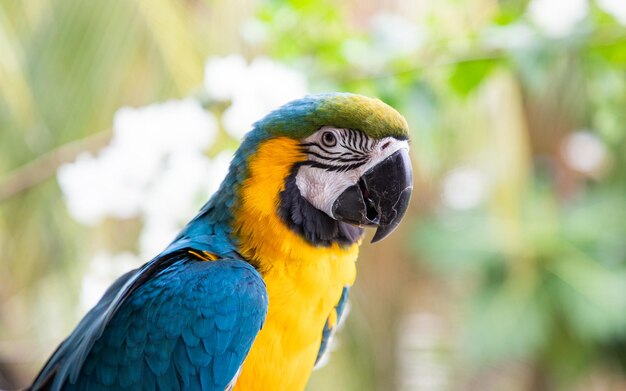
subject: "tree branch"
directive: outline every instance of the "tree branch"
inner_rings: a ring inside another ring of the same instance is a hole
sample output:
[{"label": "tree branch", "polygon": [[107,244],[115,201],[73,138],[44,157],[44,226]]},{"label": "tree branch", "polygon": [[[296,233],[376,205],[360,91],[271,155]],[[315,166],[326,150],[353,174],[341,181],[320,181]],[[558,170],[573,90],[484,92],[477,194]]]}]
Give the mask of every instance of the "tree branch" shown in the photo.
[{"label": "tree branch", "polygon": [[57,170],[61,165],[75,160],[78,155],[83,152],[94,152],[102,148],[109,142],[111,135],[111,130],[107,130],[96,133],[85,138],[68,143],[57,148],[41,156],[8,174],[0,180],[0,202],[4,201],[25,191],[41,183],[55,174]]}]

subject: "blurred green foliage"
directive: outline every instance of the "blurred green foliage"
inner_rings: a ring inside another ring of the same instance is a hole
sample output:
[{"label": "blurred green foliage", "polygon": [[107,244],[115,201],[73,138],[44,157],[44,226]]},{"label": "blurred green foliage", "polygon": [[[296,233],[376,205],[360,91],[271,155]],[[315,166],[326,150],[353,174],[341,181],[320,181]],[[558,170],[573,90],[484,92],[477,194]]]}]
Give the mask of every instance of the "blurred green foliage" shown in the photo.
[{"label": "blurred green foliage", "polygon": [[[406,115],[413,131],[412,150],[417,172],[413,207],[401,231],[385,244],[365,248],[352,301],[352,311],[330,363],[313,376],[309,389],[376,390],[404,389],[563,390],[618,390],[626,383],[626,28],[592,1],[587,16],[564,36],[546,34],[528,14],[526,0],[496,0],[402,2],[301,0],[279,1],[120,1],[99,2],[27,0],[2,2],[0,11],[0,178],[4,178],[0,208],[0,357],[2,373],[16,373],[13,384],[23,385],[52,348],[77,322],[76,295],[86,259],[98,248],[133,248],[134,222],[111,223],[91,232],[70,220],[53,176],[55,165],[76,155],[63,145],[81,139],[76,148],[98,148],[106,138],[114,111],[122,105],[142,105],[172,97],[201,93],[202,63],[208,55],[238,52],[250,57],[268,55],[308,74],[312,91],[346,90],[380,97]],[[441,322],[440,338],[417,352],[432,351],[438,359],[414,365],[436,365],[433,383],[407,382],[406,356],[409,343],[400,326],[410,313],[429,314]],[[454,183],[451,175],[469,166],[478,175],[481,196],[470,204],[456,205],[445,198],[476,190]],[[594,152],[584,148],[567,153],[572,137],[580,133],[602,147],[601,162],[588,171],[575,164]],[[34,161],[34,168],[53,170],[40,177],[24,175],[24,165]],[[40,296],[58,297],[55,307],[37,305]]]}]

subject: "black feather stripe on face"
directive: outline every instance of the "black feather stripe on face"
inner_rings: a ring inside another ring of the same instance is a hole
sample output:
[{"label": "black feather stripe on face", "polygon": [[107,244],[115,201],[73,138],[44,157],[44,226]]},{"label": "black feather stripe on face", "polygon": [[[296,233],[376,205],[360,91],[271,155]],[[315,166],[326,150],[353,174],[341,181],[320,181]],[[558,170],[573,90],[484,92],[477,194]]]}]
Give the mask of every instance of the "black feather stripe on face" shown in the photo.
[{"label": "black feather stripe on face", "polygon": [[309,159],[301,164],[332,171],[344,172],[358,168],[369,162],[370,158],[369,154],[373,149],[377,142],[371,139],[361,131],[354,129],[337,129],[339,136],[339,144],[333,147],[334,151],[330,147],[322,145],[321,141],[312,141],[303,143],[300,145],[302,152],[308,154]]}]

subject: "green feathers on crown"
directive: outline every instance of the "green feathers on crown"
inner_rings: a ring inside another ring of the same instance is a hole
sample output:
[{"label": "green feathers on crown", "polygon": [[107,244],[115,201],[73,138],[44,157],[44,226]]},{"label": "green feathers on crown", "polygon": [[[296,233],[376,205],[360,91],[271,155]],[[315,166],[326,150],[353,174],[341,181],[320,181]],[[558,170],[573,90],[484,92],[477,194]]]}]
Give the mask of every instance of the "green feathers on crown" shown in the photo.
[{"label": "green feathers on crown", "polygon": [[309,95],[303,98],[291,102],[272,112],[255,124],[255,128],[267,132],[269,136],[284,136],[302,138],[309,136],[323,126],[331,126],[339,128],[348,128],[361,130],[370,137],[378,139],[391,136],[400,139],[409,139],[407,120],[394,109],[380,100],[350,93],[329,93],[325,94]]}]

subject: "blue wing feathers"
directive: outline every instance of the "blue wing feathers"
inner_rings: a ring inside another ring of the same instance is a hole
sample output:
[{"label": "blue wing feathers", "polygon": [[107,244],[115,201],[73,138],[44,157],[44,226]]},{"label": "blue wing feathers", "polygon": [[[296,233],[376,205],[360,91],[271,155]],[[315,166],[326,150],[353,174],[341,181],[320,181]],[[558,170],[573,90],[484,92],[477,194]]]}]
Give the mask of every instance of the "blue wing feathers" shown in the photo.
[{"label": "blue wing feathers", "polygon": [[347,301],[349,292],[349,287],[344,287],[340,298],[338,304],[333,308],[336,313],[336,321],[334,325],[330,324],[328,319],[326,323],[322,332],[322,339],[316,360],[316,364],[318,364],[326,351],[331,338],[335,330],[341,319],[346,306]]},{"label": "blue wing feathers", "polygon": [[[86,317],[75,331],[55,353],[34,384],[33,389],[49,383],[50,377],[54,376],[52,389],[89,390],[102,388],[175,390],[182,389],[223,390],[235,376],[262,325],[267,311],[268,299],[263,280],[251,265],[239,259],[222,259],[211,262],[200,262],[185,251],[183,255],[172,254],[166,264],[159,267],[145,267],[118,280],[101,301]],[[130,293],[124,293],[120,303],[120,289],[129,288],[128,281],[139,282],[140,286],[132,286]],[[107,323],[103,324],[80,325],[87,321]],[[85,358],[72,352],[87,352]],[[150,278],[140,275],[152,270]],[[111,306],[115,306],[115,310],[107,319]],[[84,330],[100,332],[95,334],[86,334]]]},{"label": "blue wing feathers", "polygon": [[138,368],[144,369],[141,367],[139,359],[131,363],[134,365],[121,366],[118,374],[119,378],[119,383],[122,388],[127,388],[134,384],[138,383],[141,378],[142,370],[138,370]]},{"label": "blue wing feathers", "polygon": [[197,367],[191,363],[188,352],[187,348],[181,338],[178,338],[176,344],[175,349],[172,358],[172,360],[183,384],[188,387],[197,373]]}]

